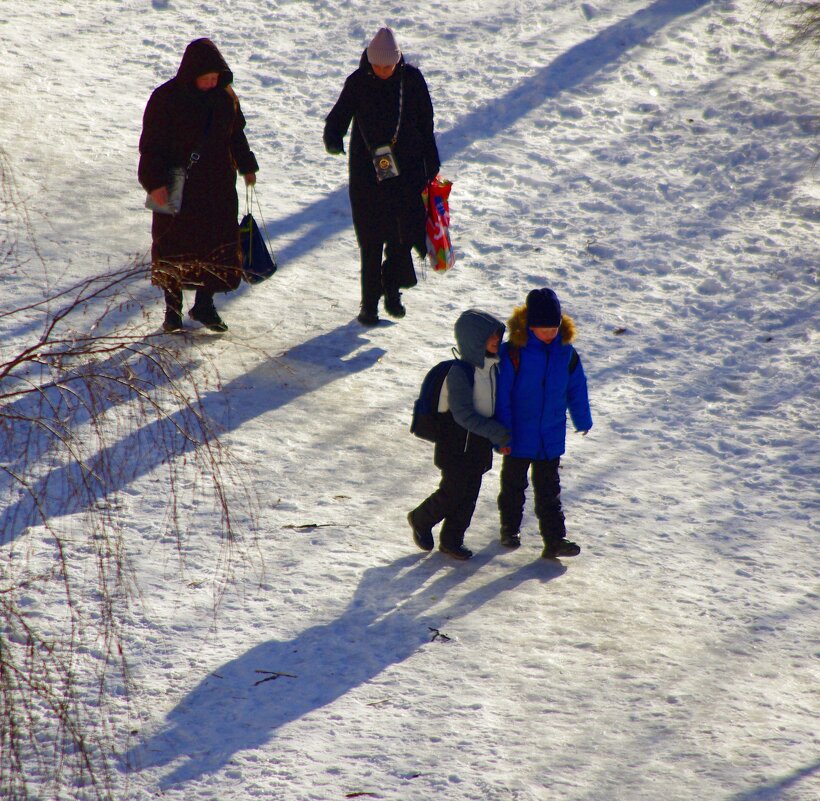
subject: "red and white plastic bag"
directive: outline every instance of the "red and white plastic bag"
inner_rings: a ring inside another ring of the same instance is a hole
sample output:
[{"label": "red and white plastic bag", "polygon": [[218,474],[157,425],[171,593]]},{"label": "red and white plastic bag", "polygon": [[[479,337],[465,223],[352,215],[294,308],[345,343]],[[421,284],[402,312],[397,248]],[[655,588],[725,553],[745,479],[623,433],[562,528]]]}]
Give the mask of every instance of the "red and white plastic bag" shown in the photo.
[{"label": "red and white plastic bag", "polygon": [[426,243],[428,256],[433,269],[438,272],[443,272],[449,269],[454,265],[455,259],[449,232],[450,217],[448,200],[452,186],[452,181],[444,180],[438,176],[429,182],[423,193],[423,198],[427,210],[426,223]]}]

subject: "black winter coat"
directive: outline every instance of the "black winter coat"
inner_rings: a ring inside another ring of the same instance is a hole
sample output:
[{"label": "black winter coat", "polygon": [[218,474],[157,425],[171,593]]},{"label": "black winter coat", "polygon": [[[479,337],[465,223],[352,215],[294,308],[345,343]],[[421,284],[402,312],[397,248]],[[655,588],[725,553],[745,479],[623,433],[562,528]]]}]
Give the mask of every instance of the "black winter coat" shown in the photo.
[{"label": "black winter coat", "polygon": [[[209,39],[199,39],[188,45],[175,78],[155,89],[146,105],[140,142],[139,181],[148,192],[167,184],[171,168],[187,166],[192,150],[198,149],[201,159],[191,167],[184,189],[182,207],[176,216],[154,213],[152,223],[152,282],[168,289],[203,287],[211,291],[226,291],[237,287],[241,278],[241,268],[237,216],[236,174],[257,173],[258,165],[245,136],[245,120],[235,94],[230,86],[233,76],[217,48]],[[195,87],[196,78],[211,71],[219,73],[219,83],[215,89],[203,93]]]},{"label": "black winter coat", "polygon": [[[434,450],[434,463],[439,469],[472,475],[485,473],[491,469],[493,461],[493,446],[490,440],[459,425],[455,420],[451,410],[442,415],[440,435],[436,442]],[[468,383],[471,393],[473,385],[475,367],[467,362],[461,362],[461,366],[454,366],[452,370],[458,371],[459,379]]]},{"label": "black winter coat", "polygon": [[[349,152],[349,190],[354,226],[359,241],[385,241],[394,221],[398,219],[403,240],[416,247],[423,256],[426,252],[424,228],[425,212],[421,194],[427,182],[438,174],[440,162],[434,134],[434,114],[428,88],[420,70],[401,59],[393,75],[387,80],[380,79],[372,70],[365,50],[359,68],[347,78],[341,94],[325,121],[324,140],[326,148],[332,152],[343,152],[345,135],[353,121]],[[402,107],[398,136],[394,148],[399,170],[399,177],[378,182],[369,149],[391,143],[399,121],[400,94]]]}]

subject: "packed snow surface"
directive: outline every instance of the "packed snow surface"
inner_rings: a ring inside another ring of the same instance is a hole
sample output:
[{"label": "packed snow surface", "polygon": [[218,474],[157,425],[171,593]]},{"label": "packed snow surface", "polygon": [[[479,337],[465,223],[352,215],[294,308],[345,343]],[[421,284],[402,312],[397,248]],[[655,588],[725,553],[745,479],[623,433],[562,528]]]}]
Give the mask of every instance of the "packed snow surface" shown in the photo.
[{"label": "packed snow surface", "polygon": [[[359,796],[402,801],[812,801],[820,797],[817,508],[818,130],[820,72],[815,46],[789,47],[788,12],[754,0],[501,1],[163,0],[4,0],[0,9],[0,142],[36,237],[19,239],[24,266],[0,274],[3,310],[27,305],[65,284],[146,256],[151,224],[135,174],[142,111],[152,89],[172,76],[190,39],[212,37],[231,66],[259,164],[257,196],[281,268],[272,279],[216,300],[231,331],[220,338],[192,329],[178,346],[200,378],[206,408],[257,500],[237,509],[241,538],[232,551],[217,537],[219,510],[195,486],[181,499],[186,525],[181,551],[167,530],[168,477],[159,455],[142,454],[107,500],[116,505],[136,589],[123,619],[124,644],[135,691],[107,712],[119,757],[112,778],[119,799],[328,801]],[[584,549],[574,560],[543,562],[530,497],[519,551],[500,548],[496,505],[499,459],[488,474],[466,543],[477,555],[465,564],[416,550],[404,516],[437,485],[431,447],[407,431],[412,402],[428,366],[450,355],[455,317],[474,306],[506,319],[532,287],[553,287],[579,328],[576,345],[587,373],[595,428],[584,438],[569,431],[561,478],[569,533]],[[358,254],[347,201],[346,160],[323,151],[322,123],[371,36],[385,23],[394,29],[407,59],[423,70],[434,102],[443,176],[454,182],[450,208],[457,265],[445,275],[419,269],[419,286],[403,294],[408,316],[366,330],[358,325]],[[2,559],[50,559],[44,528],[3,531]],[[160,294],[146,282],[135,289],[148,314],[134,321],[152,335],[163,319]],[[28,327],[0,325],[0,349],[10,354],[41,324],[33,310]],[[52,526],[81,535],[85,509],[54,510]],[[49,619],[56,595],[30,598],[29,614]]]}]

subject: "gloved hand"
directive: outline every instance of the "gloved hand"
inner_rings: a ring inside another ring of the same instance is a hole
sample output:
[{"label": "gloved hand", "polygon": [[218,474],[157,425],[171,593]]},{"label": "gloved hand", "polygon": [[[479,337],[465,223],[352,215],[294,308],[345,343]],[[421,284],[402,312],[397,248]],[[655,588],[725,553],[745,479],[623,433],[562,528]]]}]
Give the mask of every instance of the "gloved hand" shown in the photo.
[{"label": "gloved hand", "polygon": [[326,137],[324,141],[327,153],[334,155],[345,154],[344,144],[342,139],[333,139]]}]

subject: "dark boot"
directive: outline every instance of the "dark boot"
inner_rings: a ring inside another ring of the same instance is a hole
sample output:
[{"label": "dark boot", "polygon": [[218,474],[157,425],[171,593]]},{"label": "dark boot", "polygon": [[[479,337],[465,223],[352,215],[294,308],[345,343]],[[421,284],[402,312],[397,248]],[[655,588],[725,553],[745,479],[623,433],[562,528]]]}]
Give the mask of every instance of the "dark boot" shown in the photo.
[{"label": "dark boot", "polygon": [[165,311],[165,317],[162,326],[162,330],[167,333],[177,332],[183,328],[181,313],[182,307],[182,296],[181,292],[174,292],[166,289],[164,293],[166,306]]},{"label": "dark boot", "polygon": [[398,319],[404,318],[406,314],[406,310],[401,301],[401,293],[397,291],[395,293],[387,294],[385,295],[384,306],[386,312],[392,317]]},{"label": "dark boot", "polygon": [[360,312],[357,317],[358,322],[365,327],[372,327],[378,325],[379,321],[377,310],[369,308],[364,305],[362,305]]},{"label": "dark boot", "polygon": [[473,556],[473,552],[462,545],[448,546],[441,544],[439,547],[439,551],[457,560],[462,561],[469,559]]},{"label": "dark boot", "polygon": [[427,551],[431,551],[434,546],[434,539],[432,531],[429,527],[425,527],[421,526],[416,523],[413,510],[408,514],[407,518],[412,530],[414,543],[422,550]]},{"label": "dark boot", "polygon": [[228,327],[220,317],[215,308],[213,301],[213,295],[202,290],[197,290],[194,306],[190,309],[188,314],[191,319],[201,323],[212,331],[221,333],[227,331]]},{"label": "dark boot", "polygon": [[562,557],[572,557],[578,555],[581,550],[580,545],[565,539],[546,541],[541,556],[545,559],[554,559]]},{"label": "dark boot", "polygon": [[514,549],[520,547],[521,543],[520,537],[518,532],[504,527],[502,527],[500,533],[500,541],[501,545],[507,548]]},{"label": "dark boot", "polygon": [[177,332],[183,329],[183,324],[181,315],[179,310],[166,306],[165,317],[162,326],[162,330],[167,333],[172,333]]}]

